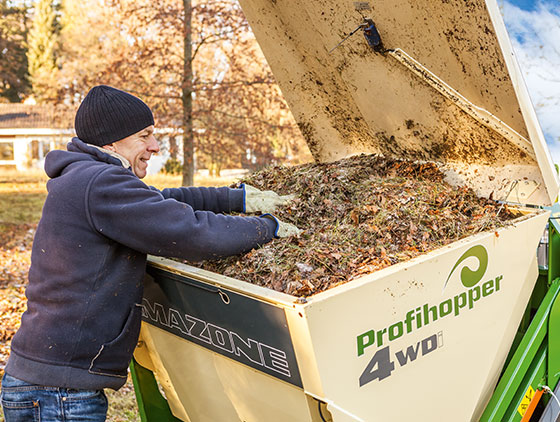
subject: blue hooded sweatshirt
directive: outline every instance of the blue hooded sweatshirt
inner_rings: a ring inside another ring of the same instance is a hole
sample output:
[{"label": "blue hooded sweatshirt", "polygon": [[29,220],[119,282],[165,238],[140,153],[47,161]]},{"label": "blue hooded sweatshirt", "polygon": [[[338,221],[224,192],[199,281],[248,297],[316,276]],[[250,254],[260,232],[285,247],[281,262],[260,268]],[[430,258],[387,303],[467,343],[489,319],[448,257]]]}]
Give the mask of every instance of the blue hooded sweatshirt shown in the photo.
[{"label": "blue hooded sweatshirt", "polygon": [[273,219],[254,217],[237,217],[220,214],[244,209],[244,189],[214,188],[181,188],[158,190],[145,184],[117,159],[74,137],[67,151],[52,151],[46,156],[45,169],[50,179],[47,184],[48,194],[34,240],[26,295],[28,299],[27,310],[23,315],[21,326],[13,339],[6,372],[19,379],[38,385],[80,389],[120,388],[126,381],[128,365],[138,338],[141,321],[141,303],[147,254],[195,260],[213,259],[243,253],[270,241],[274,236],[277,223]]}]

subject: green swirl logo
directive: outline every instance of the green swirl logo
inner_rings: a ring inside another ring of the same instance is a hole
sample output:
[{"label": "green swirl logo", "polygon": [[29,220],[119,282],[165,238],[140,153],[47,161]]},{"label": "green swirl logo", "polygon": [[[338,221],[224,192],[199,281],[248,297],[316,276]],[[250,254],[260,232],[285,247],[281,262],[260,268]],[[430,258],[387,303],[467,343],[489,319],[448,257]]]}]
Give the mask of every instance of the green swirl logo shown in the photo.
[{"label": "green swirl logo", "polygon": [[476,270],[474,270],[465,265],[461,270],[460,276],[462,284],[467,288],[473,287],[475,285],[483,278],[488,266],[488,253],[484,246],[480,245],[475,245],[466,251],[458,260],[452,269],[444,285],[444,290],[449,280],[456,268],[469,258],[473,257],[478,260],[478,266]]}]

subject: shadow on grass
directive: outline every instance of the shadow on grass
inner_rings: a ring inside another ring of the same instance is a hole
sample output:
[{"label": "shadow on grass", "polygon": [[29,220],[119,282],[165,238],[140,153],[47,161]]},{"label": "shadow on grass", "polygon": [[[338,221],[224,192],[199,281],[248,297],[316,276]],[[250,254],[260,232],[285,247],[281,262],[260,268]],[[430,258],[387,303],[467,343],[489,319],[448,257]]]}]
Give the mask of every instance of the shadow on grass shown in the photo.
[{"label": "shadow on grass", "polygon": [[42,207],[46,197],[46,193],[11,192],[0,192],[0,222],[4,223],[21,224],[30,224],[37,223],[39,220],[41,215]]}]

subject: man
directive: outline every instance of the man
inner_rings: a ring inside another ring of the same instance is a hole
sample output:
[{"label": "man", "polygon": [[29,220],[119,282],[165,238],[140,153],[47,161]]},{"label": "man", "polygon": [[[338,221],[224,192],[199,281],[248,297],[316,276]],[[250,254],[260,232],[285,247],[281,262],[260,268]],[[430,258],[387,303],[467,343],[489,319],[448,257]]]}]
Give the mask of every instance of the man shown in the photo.
[{"label": "man", "polygon": [[49,421],[105,420],[107,401],[102,388],[119,389],[126,381],[128,365],[139,334],[141,314],[142,284],[147,254],[196,260],[212,259],[244,253],[277,237],[297,233],[298,229],[269,215],[258,217],[236,217],[221,214],[232,212],[269,212],[289,198],[247,187],[241,189],[219,188],[179,188],[160,191],[144,184],[140,179],[146,175],[148,159],[160,150],[155,138],[152,112],[144,102],[128,93],[106,86],[96,86],[89,92],[78,109],[75,120],[76,137],[70,142],[66,151],[53,151],[46,156],[45,169],[50,178],[47,184],[48,194],[34,240],[27,295],[28,306],[11,346],[11,353],[2,382],[2,404],[7,422],[40,420]]}]

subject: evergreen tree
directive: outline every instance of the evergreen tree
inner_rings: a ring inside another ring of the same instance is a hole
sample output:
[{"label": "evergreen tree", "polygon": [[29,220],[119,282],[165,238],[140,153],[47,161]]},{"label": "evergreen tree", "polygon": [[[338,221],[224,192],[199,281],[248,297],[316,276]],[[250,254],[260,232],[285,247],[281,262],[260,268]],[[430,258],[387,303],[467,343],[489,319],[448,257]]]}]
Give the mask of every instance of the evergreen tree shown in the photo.
[{"label": "evergreen tree", "polygon": [[56,58],[57,32],[56,13],[52,0],[38,0],[35,4],[35,8],[32,26],[28,36],[28,50],[27,54],[28,62],[28,69],[33,93],[38,101],[45,101],[54,100],[56,96],[56,83],[57,77]]},{"label": "evergreen tree", "polygon": [[27,21],[28,7],[25,2],[19,2],[16,4],[4,0],[0,2],[0,12],[2,17],[0,20],[0,101],[19,102],[30,92],[30,84],[28,79],[26,49]]}]

